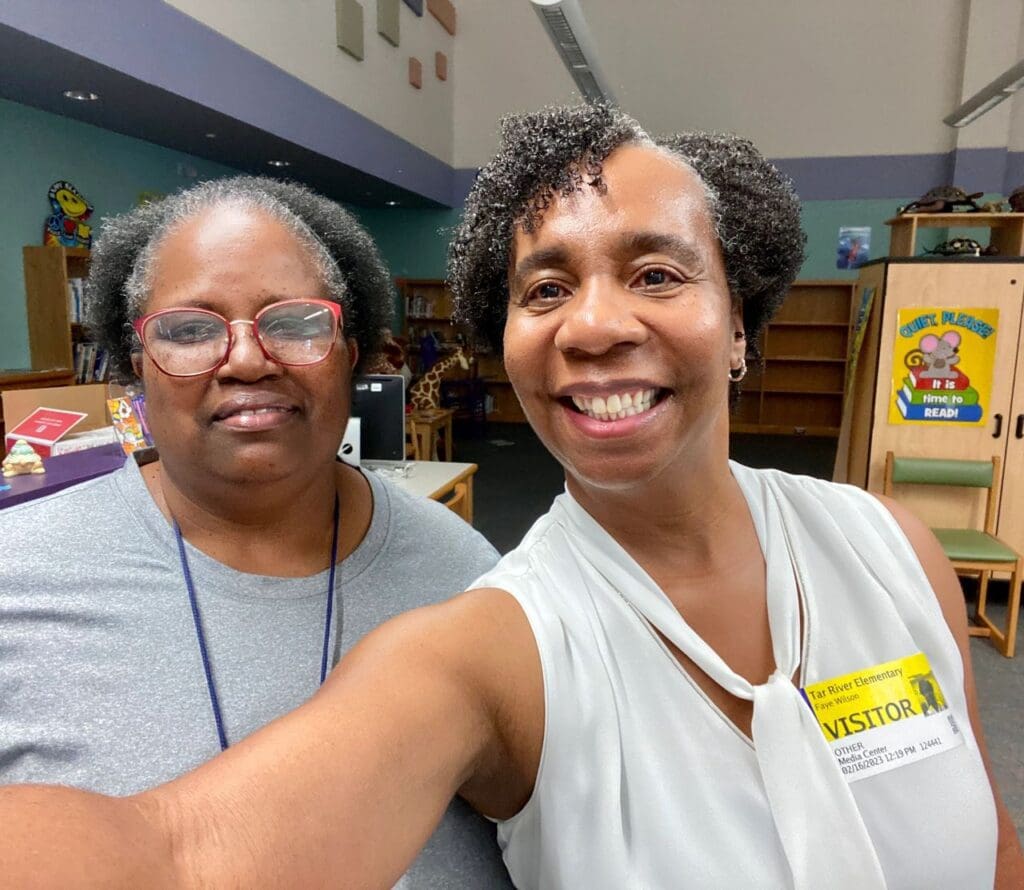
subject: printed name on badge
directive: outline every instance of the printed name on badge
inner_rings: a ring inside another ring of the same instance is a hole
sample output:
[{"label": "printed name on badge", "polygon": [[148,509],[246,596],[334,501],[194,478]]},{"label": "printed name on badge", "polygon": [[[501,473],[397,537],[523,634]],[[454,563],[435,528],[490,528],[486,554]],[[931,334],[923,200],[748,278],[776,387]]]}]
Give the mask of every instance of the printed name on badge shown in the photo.
[{"label": "printed name on badge", "polygon": [[924,654],[924,652],[809,685],[802,690],[848,782],[852,782],[926,758],[963,744],[963,736]]}]

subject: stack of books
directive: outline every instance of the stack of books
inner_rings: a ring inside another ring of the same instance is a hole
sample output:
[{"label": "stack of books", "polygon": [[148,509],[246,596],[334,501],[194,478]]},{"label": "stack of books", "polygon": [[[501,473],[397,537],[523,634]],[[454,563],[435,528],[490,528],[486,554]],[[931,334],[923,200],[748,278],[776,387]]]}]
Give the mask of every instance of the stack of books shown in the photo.
[{"label": "stack of books", "polygon": [[977,390],[970,386],[970,379],[957,368],[950,368],[949,372],[954,376],[941,378],[921,376],[926,369],[920,366],[909,369],[910,373],[904,378],[902,387],[897,394],[896,405],[903,417],[908,420],[975,423],[982,419],[983,407],[978,404],[979,396]]}]

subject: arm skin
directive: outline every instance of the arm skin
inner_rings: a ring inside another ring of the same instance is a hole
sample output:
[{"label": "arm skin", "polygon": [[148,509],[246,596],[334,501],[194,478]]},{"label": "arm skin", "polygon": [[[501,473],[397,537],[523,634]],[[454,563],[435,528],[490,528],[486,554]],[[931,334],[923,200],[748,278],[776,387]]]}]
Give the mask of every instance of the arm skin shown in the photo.
[{"label": "arm skin", "polygon": [[898,522],[916,552],[935,593],[944,616],[959,649],[963,661],[965,694],[973,732],[977,740],[991,785],[997,811],[998,826],[996,890],[1014,890],[1024,887],[1024,856],[1014,823],[998,791],[994,778],[978,712],[977,699],[970,653],[966,610],[962,589],[953,568],[932,532],[906,508],[890,498],[877,496]]},{"label": "arm skin", "polygon": [[[388,888],[398,880],[438,823],[452,797],[460,791],[474,806],[496,815],[511,815],[526,801],[536,773],[543,722],[543,696],[539,657],[525,616],[507,593],[482,589],[402,616],[374,631],[347,656],[312,700],[187,775],[136,797],[116,799],[64,788],[25,786],[0,789],[0,870],[4,885],[25,888],[305,887]],[[541,708],[528,733],[513,712],[535,710]],[[517,752],[529,751],[520,770]]]}]

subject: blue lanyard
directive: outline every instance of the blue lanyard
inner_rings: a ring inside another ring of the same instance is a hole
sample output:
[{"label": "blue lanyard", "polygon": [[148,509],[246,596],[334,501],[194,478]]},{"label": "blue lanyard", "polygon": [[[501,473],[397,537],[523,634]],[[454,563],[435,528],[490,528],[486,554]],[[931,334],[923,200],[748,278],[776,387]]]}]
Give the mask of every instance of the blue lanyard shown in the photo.
[{"label": "blue lanyard", "polygon": [[[187,588],[196,635],[204,669],[209,697],[218,734],[221,750],[226,750],[229,746],[226,735],[218,696],[208,655],[207,647],[193,582],[187,558],[183,538],[178,523],[174,519],[173,526],[177,542],[181,566]],[[320,673],[320,685],[325,681],[328,667],[329,646],[334,597],[337,541],[338,543],[340,504],[336,493],[333,514],[333,531],[330,555],[330,565],[325,615],[324,634]]]}]

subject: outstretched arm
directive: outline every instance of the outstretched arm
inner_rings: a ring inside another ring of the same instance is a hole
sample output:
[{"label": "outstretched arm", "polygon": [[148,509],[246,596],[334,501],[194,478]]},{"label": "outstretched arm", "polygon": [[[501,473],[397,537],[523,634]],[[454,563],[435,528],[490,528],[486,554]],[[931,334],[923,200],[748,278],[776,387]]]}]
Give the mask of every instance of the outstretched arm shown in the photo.
[{"label": "outstretched arm", "polygon": [[977,698],[970,655],[966,611],[962,589],[953,569],[933,533],[905,507],[890,498],[879,497],[898,522],[914,548],[936,595],[944,616],[960,651],[964,667],[965,694],[973,732],[977,740],[991,785],[997,810],[998,826],[997,866],[995,887],[999,890],[1024,887],[1024,859],[1014,823],[995,783],[978,711]]},{"label": "outstretched arm", "polygon": [[[538,667],[525,618],[507,594],[477,590],[446,603],[404,615],[366,637],[308,703],[186,776],[133,798],[113,799],[74,790],[25,786],[0,791],[0,872],[12,887],[265,887],[302,886],[391,887],[430,835],[454,794],[468,788],[475,803],[494,801],[496,809],[530,791],[497,767],[506,755],[506,701],[535,700]],[[503,775],[503,781],[480,778]]]}]

